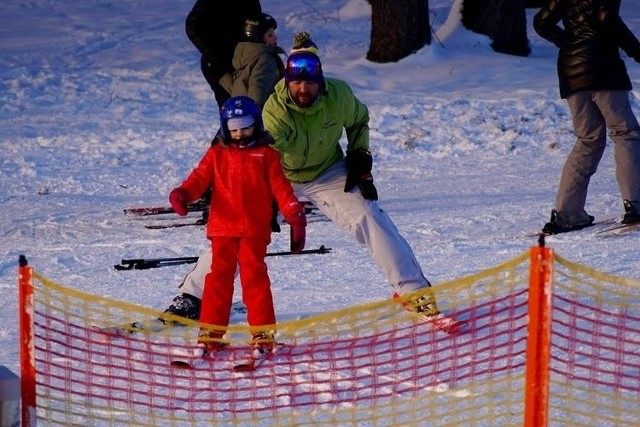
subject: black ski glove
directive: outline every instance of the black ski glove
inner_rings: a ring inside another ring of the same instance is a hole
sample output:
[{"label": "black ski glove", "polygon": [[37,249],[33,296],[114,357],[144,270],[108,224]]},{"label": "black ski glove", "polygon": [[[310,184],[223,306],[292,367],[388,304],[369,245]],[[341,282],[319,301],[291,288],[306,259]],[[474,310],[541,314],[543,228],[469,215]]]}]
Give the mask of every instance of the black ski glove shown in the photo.
[{"label": "black ski glove", "polygon": [[377,190],[373,183],[373,178],[371,174],[369,174],[361,177],[358,184],[362,195],[365,199],[372,200],[378,200]]},{"label": "black ski glove", "polygon": [[369,151],[359,150],[348,153],[345,160],[347,168],[347,178],[344,190],[344,192],[350,192],[358,184],[361,193],[364,198],[370,200],[378,200],[377,190],[373,183],[373,178],[371,173],[372,165],[372,157]]}]

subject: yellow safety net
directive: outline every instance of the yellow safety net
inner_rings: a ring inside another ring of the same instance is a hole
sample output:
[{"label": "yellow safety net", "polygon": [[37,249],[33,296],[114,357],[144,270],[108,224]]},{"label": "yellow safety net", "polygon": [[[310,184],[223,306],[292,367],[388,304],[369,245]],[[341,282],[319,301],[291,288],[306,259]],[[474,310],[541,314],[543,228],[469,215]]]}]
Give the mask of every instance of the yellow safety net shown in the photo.
[{"label": "yellow safety net", "polygon": [[[404,310],[402,300],[386,300],[277,324],[278,351],[252,372],[236,372],[233,367],[248,360],[249,328],[244,322],[229,325],[225,339],[229,345],[204,361],[194,362],[195,369],[178,369],[170,365],[171,361],[188,359],[194,350],[199,324],[178,318],[169,318],[186,324],[172,327],[155,320],[162,314],[145,307],[76,291],[34,273],[35,290],[34,317],[36,371],[37,419],[47,425],[352,425],[516,426],[523,424],[528,314],[529,251],[507,262],[477,274],[433,286],[439,309],[452,318],[468,322],[468,326],[452,336]],[[550,421],[556,425],[572,424],[578,420],[584,425],[635,425],[640,417],[640,369],[639,282],[611,277],[558,258],[555,272],[550,404]]]}]

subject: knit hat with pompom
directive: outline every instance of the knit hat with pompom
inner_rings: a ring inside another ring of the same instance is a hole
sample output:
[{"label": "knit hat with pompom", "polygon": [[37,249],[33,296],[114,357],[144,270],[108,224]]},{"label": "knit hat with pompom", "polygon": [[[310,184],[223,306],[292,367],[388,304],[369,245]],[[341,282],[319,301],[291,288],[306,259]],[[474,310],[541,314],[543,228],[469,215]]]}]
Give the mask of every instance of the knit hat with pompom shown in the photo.
[{"label": "knit hat with pompom", "polygon": [[319,49],[312,39],[310,33],[303,31],[295,33],[293,41],[293,46],[291,50],[291,53],[302,51],[306,51],[318,55]]}]

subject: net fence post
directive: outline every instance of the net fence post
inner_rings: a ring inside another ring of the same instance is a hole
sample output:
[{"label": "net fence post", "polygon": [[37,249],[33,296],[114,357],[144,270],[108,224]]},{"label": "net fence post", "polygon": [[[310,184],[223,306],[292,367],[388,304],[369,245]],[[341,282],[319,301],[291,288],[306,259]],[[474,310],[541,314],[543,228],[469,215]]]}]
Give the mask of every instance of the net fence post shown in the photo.
[{"label": "net fence post", "polygon": [[18,272],[19,306],[20,342],[21,382],[21,409],[22,427],[36,426],[36,394],[35,390],[36,378],[34,344],[34,289],[32,279],[32,269],[28,265],[26,257],[20,254]]},{"label": "net fence post", "polygon": [[531,247],[530,258],[530,273],[528,311],[529,317],[527,347],[526,377],[525,386],[525,406],[524,427],[543,427],[548,425],[549,372],[550,364],[551,316],[551,290],[553,266],[553,250],[545,247],[544,236],[541,234],[538,246]]}]

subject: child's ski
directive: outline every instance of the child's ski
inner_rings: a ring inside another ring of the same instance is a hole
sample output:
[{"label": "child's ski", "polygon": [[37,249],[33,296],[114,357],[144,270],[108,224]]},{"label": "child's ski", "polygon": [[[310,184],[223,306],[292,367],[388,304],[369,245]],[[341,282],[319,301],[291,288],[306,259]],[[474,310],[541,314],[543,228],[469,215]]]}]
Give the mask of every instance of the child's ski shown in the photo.
[{"label": "child's ski", "polygon": [[244,362],[237,363],[233,367],[233,371],[238,372],[252,372],[256,370],[263,365],[265,361],[272,358],[284,345],[283,343],[277,343],[274,347],[272,351],[266,351],[264,352],[254,349]]}]

